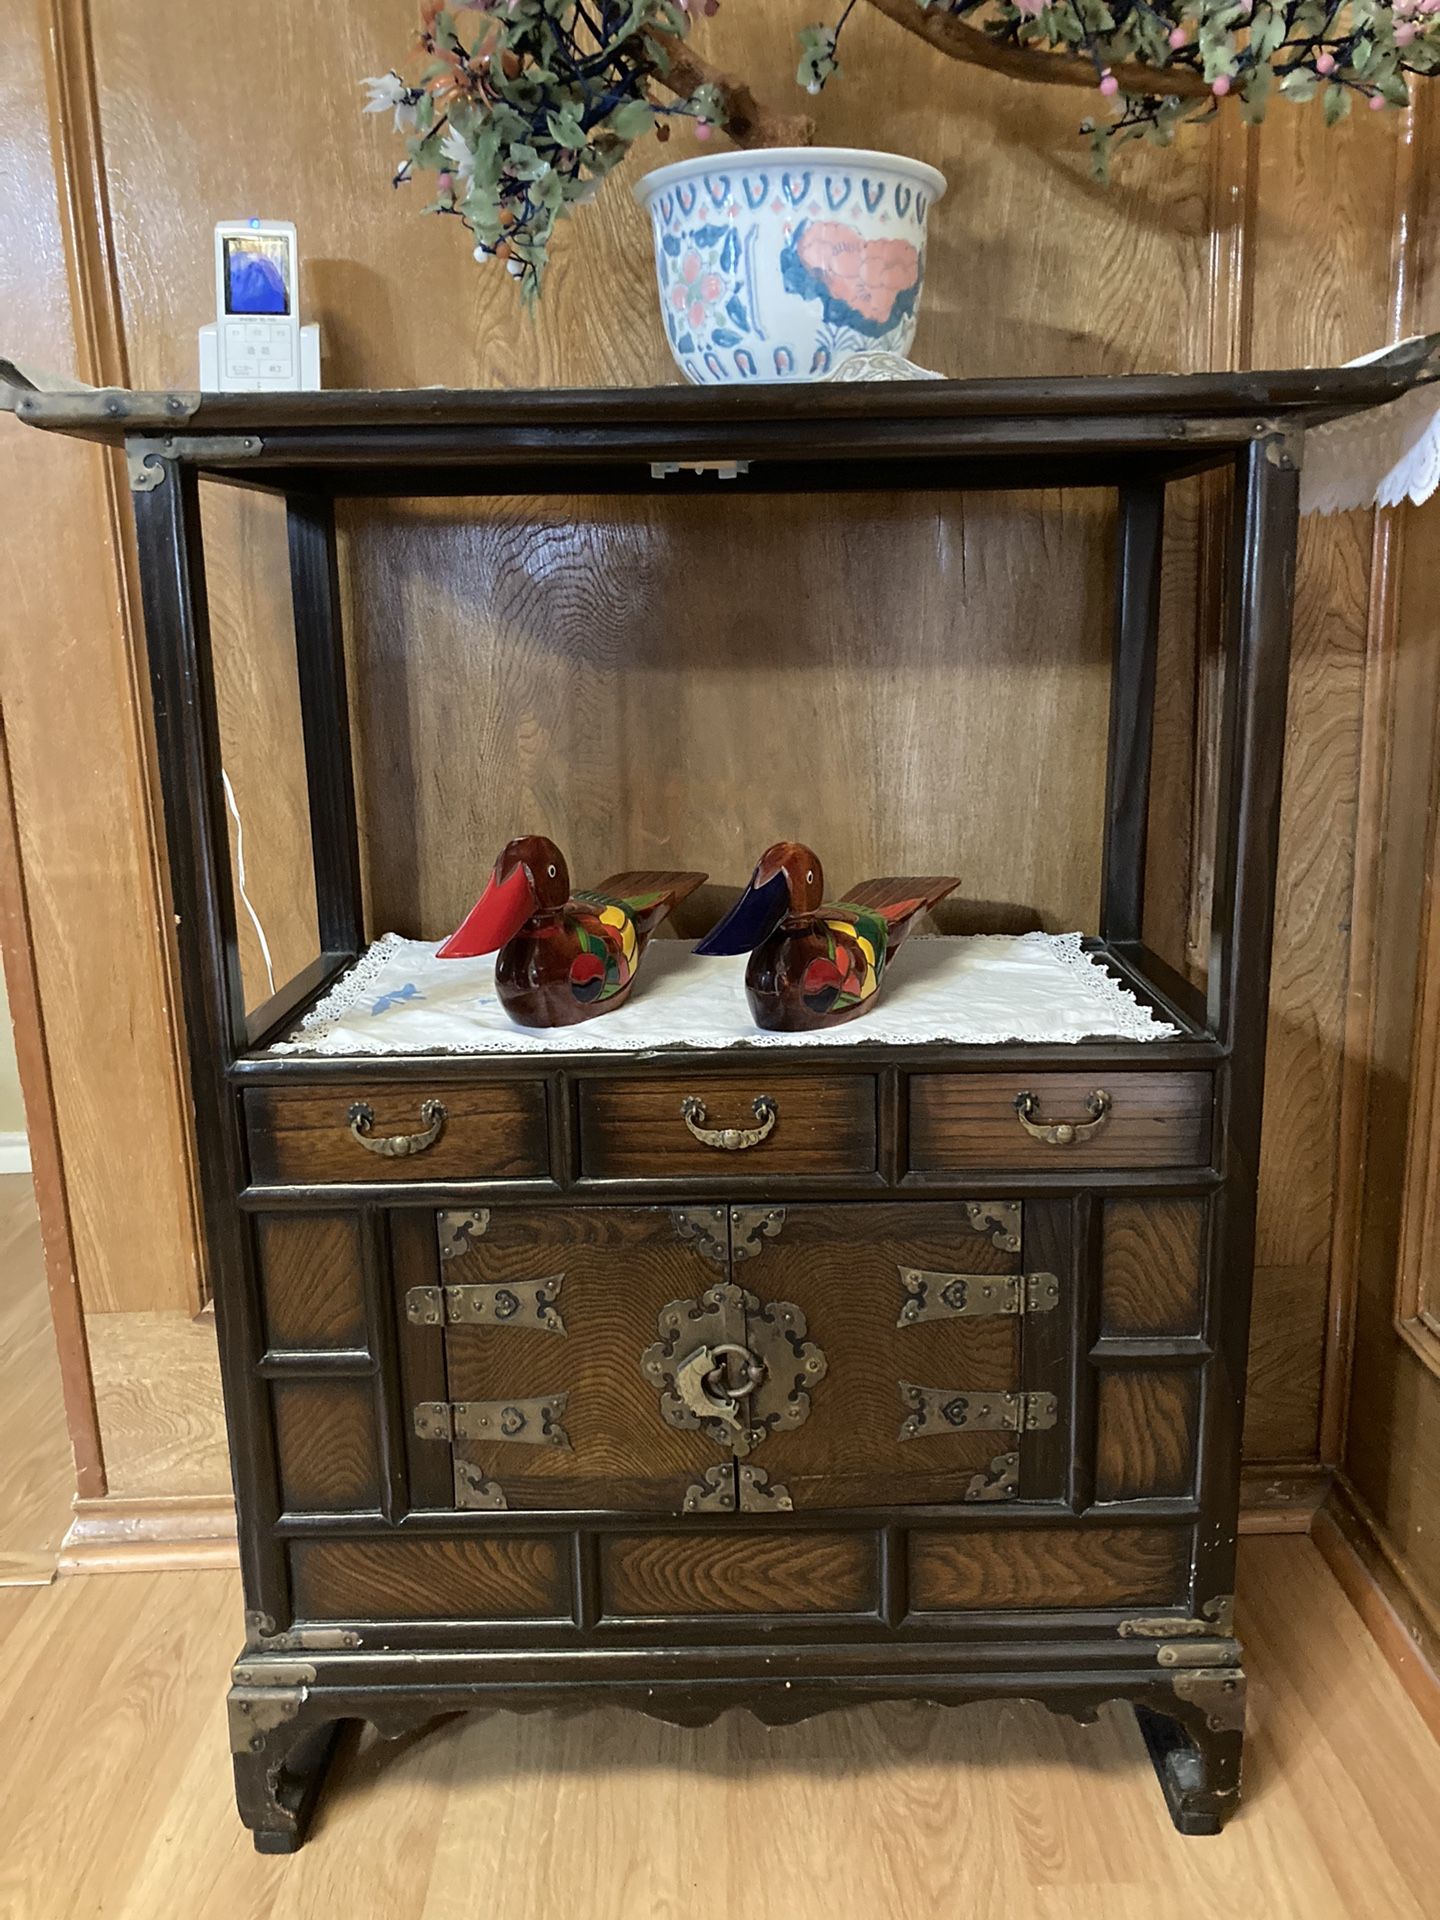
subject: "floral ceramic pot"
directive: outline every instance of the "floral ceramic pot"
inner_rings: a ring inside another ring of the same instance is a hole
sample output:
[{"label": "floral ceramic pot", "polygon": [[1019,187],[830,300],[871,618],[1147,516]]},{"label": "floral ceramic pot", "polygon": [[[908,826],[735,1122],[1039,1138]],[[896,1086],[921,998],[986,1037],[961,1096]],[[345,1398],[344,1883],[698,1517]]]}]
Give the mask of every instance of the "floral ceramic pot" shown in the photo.
[{"label": "floral ceramic pot", "polygon": [[929,165],[889,154],[846,149],[796,148],[717,154],[662,167],[639,181],[635,193],[652,217],[662,316],[676,364],[691,381],[702,384],[816,379],[830,372],[856,351],[885,351],[904,356],[913,338],[924,271],[927,212],[945,191],[945,178]]}]

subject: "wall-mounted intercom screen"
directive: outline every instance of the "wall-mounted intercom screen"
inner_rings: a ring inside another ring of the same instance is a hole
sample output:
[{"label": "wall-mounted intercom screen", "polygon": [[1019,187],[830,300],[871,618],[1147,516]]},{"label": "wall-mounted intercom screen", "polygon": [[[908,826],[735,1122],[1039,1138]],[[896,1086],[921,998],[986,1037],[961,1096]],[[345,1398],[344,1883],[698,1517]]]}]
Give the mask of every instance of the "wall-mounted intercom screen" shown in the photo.
[{"label": "wall-mounted intercom screen", "polygon": [[290,249],[284,237],[261,232],[224,238],[225,280],[225,311],[231,315],[287,315],[291,312]]}]

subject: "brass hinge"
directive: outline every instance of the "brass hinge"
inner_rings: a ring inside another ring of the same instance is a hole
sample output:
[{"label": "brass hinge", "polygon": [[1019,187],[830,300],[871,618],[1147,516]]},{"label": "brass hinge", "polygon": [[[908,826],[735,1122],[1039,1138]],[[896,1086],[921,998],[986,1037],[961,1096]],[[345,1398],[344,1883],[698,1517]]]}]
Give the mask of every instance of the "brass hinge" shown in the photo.
[{"label": "brass hinge", "polygon": [[1234,1638],[1234,1595],[1222,1593],[1205,1602],[1200,1609],[1200,1618],[1169,1614],[1130,1617],[1120,1622],[1117,1629],[1120,1638],[1170,1639],[1216,1637],[1229,1640]]},{"label": "brass hinge", "polygon": [[306,1627],[278,1630],[272,1616],[261,1610],[247,1610],[245,1617],[247,1647],[266,1653],[318,1650],[339,1650],[360,1647],[362,1637],[354,1630],[332,1627]]},{"label": "brass hinge", "polygon": [[227,464],[237,460],[258,458],[263,451],[263,443],[257,435],[168,435],[159,440],[127,436],[126,445],[127,470],[131,490],[138,493],[151,493],[166,479],[166,468],[162,462],[178,458]]},{"label": "brass hinge", "polygon": [[1059,1415],[1056,1395],[1046,1392],[971,1392],[899,1382],[901,1401],[910,1410],[897,1436],[902,1441],[960,1431],[1000,1431],[1029,1432],[1053,1428]]},{"label": "brass hinge", "polygon": [[228,1698],[228,1713],[232,1752],[236,1754],[262,1751],[267,1734],[297,1718],[308,1697],[309,1685],[303,1681],[287,1685],[244,1686],[233,1689]]},{"label": "brass hinge", "polygon": [[1182,1669],[1174,1673],[1170,1683],[1177,1698],[1195,1705],[1204,1713],[1209,1730],[1216,1732],[1243,1732],[1245,1716],[1246,1678],[1240,1667],[1228,1666],[1218,1668]]},{"label": "brass hinge", "polygon": [[906,1296],[896,1324],[902,1327],[922,1322],[953,1318],[1027,1314],[1054,1310],[1060,1299],[1059,1277],[1050,1272],[1004,1275],[936,1272],[901,1266],[898,1271]]},{"label": "brass hinge", "polygon": [[1023,1203],[1000,1201],[964,1202],[968,1224],[975,1232],[988,1235],[997,1249],[1019,1254],[1022,1244]]},{"label": "brass hinge", "polygon": [[486,1208],[463,1210],[442,1210],[436,1215],[439,1258],[443,1261],[460,1257],[472,1250],[478,1241],[487,1231],[490,1219],[490,1210]]},{"label": "brass hinge", "polygon": [[419,1403],[414,1410],[413,1423],[417,1438],[452,1443],[462,1440],[481,1441],[491,1444],[537,1445],[568,1449],[572,1443],[561,1423],[569,1393],[561,1393],[539,1398],[505,1400]]},{"label": "brass hinge", "polygon": [[1232,1639],[1183,1639],[1160,1644],[1156,1650],[1157,1664],[1166,1667],[1216,1668],[1239,1665],[1241,1657],[1240,1643]]},{"label": "brass hinge", "polygon": [[408,1290],[405,1297],[407,1319],[414,1325],[427,1326],[478,1324],[565,1333],[564,1321],[554,1304],[566,1276],[562,1273],[536,1280],[494,1284],[477,1283],[418,1286]]},{"label": "brass hinge", "polygon": [[234,1664],[231,1675],[232,1683],[238,1686],[293,1689],[303,1685],[313,1684],[317,1677],[317,1670],[313,1664],[293,1660],[267,1659],[251,1655],[242,1655]]}]

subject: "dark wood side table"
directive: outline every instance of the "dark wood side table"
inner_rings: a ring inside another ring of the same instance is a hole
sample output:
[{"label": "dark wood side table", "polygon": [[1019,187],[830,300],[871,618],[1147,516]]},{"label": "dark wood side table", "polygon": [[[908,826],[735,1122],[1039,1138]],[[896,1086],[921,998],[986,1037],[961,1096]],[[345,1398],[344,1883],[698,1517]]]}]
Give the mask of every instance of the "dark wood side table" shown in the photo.
[{"label": "dark wood side table", "polygon": [[[1247,375],[614,392],[403,392],[212,396],[0,388],[22,420],[125,448],[133,491],[191,1066],[198,1163],[232,1444],[248,1624],[229,1701],[240,1809],[263,1851],[297,1847],[340,1722],[359,1717],[389,1734],[453,1708],[612,1701],[687,1723],[741,1704],[773,1723],[860,1701],[1028,1696],[1084,1717],[1115,1696],[1136,1704],[1177,1827],[1214,1833],[1238,1797],[1245,1686],[1231,1603],[1298,483],[1307,426],[1394,397],[1434,369],[1423,349],[1365,369]],[[1104,487],[1118,498],[1113,668],[1099,957],[1180,1035],[1175,1041],[980,1047],[850,1045],[608,1055],[277,1057],[266,1048],[365,948],[333,514],[341,497],[1063,486]],[[281,491],[286,497],[321,953],[249,1020],[240,975],[198,508],[202,475]],[[1211,965],[1202,995],[1144,947],[1142,921],[1162,532],[1167,484],[1208,467],[1232,484]],[[739,1127],[763,1095],[779,1118],[753,1149],[717,1152],[681,1116],[697,1097],[718,1126]]]}]

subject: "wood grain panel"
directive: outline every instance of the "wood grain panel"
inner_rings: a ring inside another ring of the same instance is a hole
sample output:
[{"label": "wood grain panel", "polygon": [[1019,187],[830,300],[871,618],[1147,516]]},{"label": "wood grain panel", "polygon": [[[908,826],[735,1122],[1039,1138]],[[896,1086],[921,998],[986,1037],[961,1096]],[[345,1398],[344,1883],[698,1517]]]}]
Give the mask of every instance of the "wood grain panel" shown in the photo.
[{"label": "wood grain panel", "polygon": [[296,1617],[314,1620],[338,1619],[451,1620],[557,1616],[568,1608],[568,1583],[562,1543],[552,1538],[510,1537],[489,1540],[325,1541],[295,1543],[289,1550]]},{"label": "wood grain panel", "polygon": [[699,1432],[676,1429],[662,1419],[659,1394],[641,1372],[641,1355],[659,1338],[658,1315],[671,1300],[696,1298],[724,1277],[724,1270],[683,1239],[670,1212],[662,1208],[492,1210],[488,1228],[468,1253],[441,1263],[440,1280],[446,1285],[493,1284],[564,1275],[556,1300],[565,1334],[507,1325],[454,1325],[445,1332],[448,1392],[453,1401],[568,1396],[562,1420],[570,1448],[473,1441],[456,1442],[456,1457],[478,1466],[502,1487],[511,1507],[681,1510],[686,1488],[728,1457]]},{"label": "wood grain panel", "polygon": [[[786,794],[783,830],[817,848],[834,892],[878,873],[958,871],[964,885],[937,915],[945,930],[1094,926],[1104,769],[1092,746],[1108,715],[1107,602],[1111,506],[1100,496],[835,497],[818,522],[808,501],[733,495],[721,501],[514,501],[460,508],[348,506],[345,577],[367,882],[373,926],[438,937],[466,912],[499,845],[521,829],[553,834],[582,885],[620,866],[705,868],[713,882],[681,907],[675,927],[693,935],[710,925],[778,830],[774,780],[806,738],[805,777]],[[898,622],[874,617],[892,579],[912,610]],[[957,741],[969,765],[1005,769],[1004,779],[953,779]]]},{"label": "wood grain panel", "polygon": [[[300,715],[284,500],[266,495],[249,495],[233,487],[201,484],[201,503],[222,757],[241,827],[230,818],[232,867],[236,870],[236,915],[247,1009],[257,1008],[314,958],[318,950],[313,866]],[[237,887],[241,830],[246,880],[244,898]]]},{"label": "wood grain panel", "polygon": [[1245,1420],[1245,1448],[1248,1459],[1280,1461],[1310,1459],[1316,1455],[1321,1362],[1326,1335],[1325,1263],[1295,1268],[1256,1267],[1256,1296],[1252,1321]]},{"label": "wood grain panel", "polygon": [[301,1218],[290,1215],[259,1216],[255,1224],[263,1290],[267,1344],[271,1348],[363,1347],[366,1343],[359,1226],[356,1216],[334,1215]]},{"label": "wood grain panel", "polygon": [[899,1435],[908,1410],[898,1391],[902,1381],[959,1391],[1016,1391],[1020,1385],[1019,1320],[1014,1316],[967,1316],[900,1326],[897,1319],[907,1297],[899,1272],[902,1265],[949,1273],[1003,1274],[1019,1271],[1020,1256],[1002,1251],[969,1224],[963,1204],[896,1204],[789,1207],[780,1233],[737,1270],[738,1281],[764,1301],[789,1300],[805,1314],[809,1337],[825,1355],[828,1372],[810,1391],[811,1410],[803,1426],[768,1437],[754,1462],[788,1489],[797,1507],[958,1502],[976,1476],[987,1478],[994,1457],[1021,1444],[1013,1432],[943,1432],[902,1442]]},{"label": "wood grain panel", "polygon": [[138,1312],[87,1314],[86,1331],[91,1353],[110,1494],[120,1498],[228,1495],[231,1479],[213,1314]]},{"label": "wood grain panel", "polygon": [[[1265,1098],[1247,1452],[1265,1458],[1270,1446],[1314,1457],[1344,1061],[1364,687],[1378,637],[1372,600],[1373,514],[1355,514],[1302,521],[1297,573]],[[1255,362],[1306,364],[1343,360],[1393,337],[1396,124],[1380,125],[1382,116],[1360,115],[1343,147],[1307,132],[1304,115],[1277,115],[1260,130],[1258,200],[1252,255]]]},{"label": "wood grain panel", "polygon": [[[962,1170],[971,1167],[1065,1168],[1154,1166],[1200,1164],[1210,1157],[1210,1075],[1112,1072],[1108,1068],[1085,1074],[917,1074],[910,1078],[910,1166],[917,1171]],[[1014,1103],[1025,1089],[1038,1094],[1043,1122],[1087,1120],[1086,1098],[1100,1085],[1110,1093],[1113,1104],[1104,1123],[1093,1136],[1083,1136],[1067,1147],[1053,1146],[1028,1134],[1021,1124]]]},{"label": "wood grain panel", "polygon": [[602,1546],[602,1591],[606,1613],[632,1616],[755,1613],[852,1613],[872,1610],[876,1603],[876,1557],[872,1534],[751,1534],[729,1529],[725,1533],[607,1537]]},{"label": "wood grain panel", "polygon": [[916,1612],[1112,1606],[1178,1603],[1184,1596],[1190,1561],[1190,1535],[1183,1529],[1095,1527],[1015,1531],[911,1532],[909,1553],[911,1606]]},{"label": "wood grain panel", "polygon": [[[873,1076],[851,1074],[805,1077],[774,1073],[762,1064],[744,1079],[690,1074],[662,1080],[584,1081],[578,1088],[582,1173],[592,1178],[639,1178],[694,1173],[736,1180],[788,1174],[838,1174],[874,1171],[877,1151],[876,1083]],[[778,1118],[767,1138],[737,1156],[696,1141],[682,1116],[682,1101],[693,1094],[704,1102],[707,1127],[755,1127],[754,1101],[760,1094],[772,1097]]]},{"label": "wood grain panel", "polygon": [[1099,1379],[1095,1493],[1098,1501],[1185,1495],[1192,1490],[1199,1402],[1199,1373],[1172,1370],[1103,1372]]},{"label": "wood grain panel", "polygon": [[[434,1085],[417,1082],[394,1086],[353,1083],[312,1089],[262,1088],[248,1094],[246,1104],[253,1178],[259,1182],[341,1183],[379,1180],[405,1182],[440,1179],[504,1179],[542,1176],[548,1168],[544,1086],[539,1081]],[[363,1102],[373,1109],[373,1138],[423,1131],[422,1105],[437,1097],[447,1111],[443,1131],[433,1147],[399,1159],[375,1155],[352,1137],[348,1117],[352,1103]]]},{"label": "wood grain panel", "polygon": [[271,1391],[283,1504],[289,1512],[378,1509],[380,1496],[373,1395],[369,1381],[319,1382],[274,1382]]},{"label": "wood grain panel", "polygon": [[1201,1267],[1207,1206],[1202,1199],[1108,1200],[1103,1205],[1102,1290],[1102,1333],[1109,1335],[1182,1335],[1199,1333],[1201,1314]]},{"label": "wood grain panel", "polygon": [[[201,1296],[161,885],[155,868],[153,808],[141,754],[148,737],[119,564],[128,506],[122,467],[97,449],[32,433],[4,415],[0,424],[0,693],[77,1270],[86,1310],[197,1309]],[[0,20],[0,122],[6,128],[0,177],[0,302],[7,356],[57,373],[102,382],[118,377],[107,327],[105,268],[86,228],[92,208],[83,126],[47,124],[47,94],[61,107],[54,61],[75,36],[47,37],[39,7],[11,7]],[[84,97],[85,75],[69,69],[71,106]]]}]

